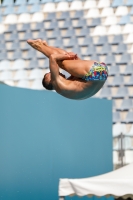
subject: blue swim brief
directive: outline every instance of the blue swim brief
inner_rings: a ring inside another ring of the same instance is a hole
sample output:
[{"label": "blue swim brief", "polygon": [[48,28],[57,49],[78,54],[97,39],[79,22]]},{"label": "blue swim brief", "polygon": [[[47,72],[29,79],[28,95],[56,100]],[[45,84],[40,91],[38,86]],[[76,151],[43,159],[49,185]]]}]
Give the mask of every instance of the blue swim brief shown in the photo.
[{"label": "blue swim brief", "polygon": [[94,65],[93,63],[92,67],[88,73],[83,77],[82,78],[83,80],[88,81],[94,81],[98,80],[105,81],[107,79],[108,75],[108,68],[106,64],[102,62],[103,63],[98,62],[94,62]]}]

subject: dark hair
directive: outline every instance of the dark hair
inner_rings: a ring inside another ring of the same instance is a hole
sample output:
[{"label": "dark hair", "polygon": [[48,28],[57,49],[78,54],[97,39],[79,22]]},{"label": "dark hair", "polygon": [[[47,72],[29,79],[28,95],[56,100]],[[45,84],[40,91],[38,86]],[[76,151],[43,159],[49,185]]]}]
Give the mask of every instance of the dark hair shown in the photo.
[{"label": "dark hair", "polygon": [[54,90],[53,86],[51,82],[47,83],[45,80],[45,77],[47,73],[46,73],[43,79],[42,78],[42,83],[43,87],[47,89],[48,90]]}]

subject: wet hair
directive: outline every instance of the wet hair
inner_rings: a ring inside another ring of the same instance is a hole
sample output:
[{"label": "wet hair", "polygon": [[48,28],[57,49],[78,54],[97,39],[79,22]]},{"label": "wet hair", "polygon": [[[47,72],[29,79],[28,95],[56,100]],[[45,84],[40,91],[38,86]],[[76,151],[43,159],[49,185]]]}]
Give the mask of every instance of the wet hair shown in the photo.
[{"label": "wet hair", "polygon": [[48,90],[54,90],[53,86],[51,82],[47,83],[45,80],[45,77],[47,73],[46,73],[43,79],[42,78],[42,83],[43,87],[47,89]]}]

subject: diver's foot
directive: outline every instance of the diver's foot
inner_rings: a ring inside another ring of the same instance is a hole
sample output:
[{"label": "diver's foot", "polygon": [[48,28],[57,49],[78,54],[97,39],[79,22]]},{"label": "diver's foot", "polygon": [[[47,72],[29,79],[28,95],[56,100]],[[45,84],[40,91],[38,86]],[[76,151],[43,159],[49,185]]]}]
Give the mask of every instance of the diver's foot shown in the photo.
[{"label": "diver's foot", "polygon": [[44,40],[42,40],[43,44],[43,45],[48,46],[47,42]]},{"label": "diver's foot", "polygon": [[44,53],[44,46],[47,46],[47,42],[44,40],[39,39],[35,40],[30,39],[26,41],[28,42],[27,43],[35,49],[43,53]]}]

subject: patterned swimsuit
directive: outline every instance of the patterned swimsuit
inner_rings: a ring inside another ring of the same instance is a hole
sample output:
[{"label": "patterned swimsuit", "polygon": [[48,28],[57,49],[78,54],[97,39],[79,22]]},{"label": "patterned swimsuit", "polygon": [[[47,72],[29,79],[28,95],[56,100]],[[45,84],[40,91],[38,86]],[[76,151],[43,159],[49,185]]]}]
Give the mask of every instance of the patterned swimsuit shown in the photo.
[{"label": "patterned swimsuit", "polygon": [[94,62],[94,65],[93,63],[92,67],[88,73],[83,77],[82,78],[83,80],[88,81],[95,81],[99,80],[104,81],[107,79],[108,75],[108,68],[106,64],[102,62],[103,63],[98,62]]}]

